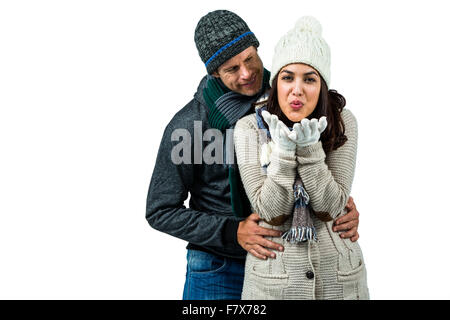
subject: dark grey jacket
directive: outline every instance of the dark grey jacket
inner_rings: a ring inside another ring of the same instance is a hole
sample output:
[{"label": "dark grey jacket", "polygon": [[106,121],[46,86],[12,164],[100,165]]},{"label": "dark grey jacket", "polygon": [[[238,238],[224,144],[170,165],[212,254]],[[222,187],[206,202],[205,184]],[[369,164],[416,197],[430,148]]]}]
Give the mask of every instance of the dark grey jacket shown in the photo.
[{"label": "dark grey jacket", "polygon": [[[225,164],[194,164],[194,121],[202,121],[202,133],[209,128],[207,115],[208,109],[204,101],[202,91],[206,83],[206,76],[201,82],[193,99],[175,115],[165,129],[159,149],[148,193],[147,202],[146,218],[151,226],[156,229],[189,242],[187,247],[212,252],[224,256],[244,259],[247,253],[237,242],[237,230],[240,219],[235,217],[231,209],[230,186],[228,180],[228,169]],[[180,128],[187,129],[191,136],[191,164],[174,164],[171,160],[172,148],[180,142],[171,140],[172,131]],[[183,204],[187,197],[190,192],[189,208],[186,208]],[[202,140],[203,150],[209,143]]]}]

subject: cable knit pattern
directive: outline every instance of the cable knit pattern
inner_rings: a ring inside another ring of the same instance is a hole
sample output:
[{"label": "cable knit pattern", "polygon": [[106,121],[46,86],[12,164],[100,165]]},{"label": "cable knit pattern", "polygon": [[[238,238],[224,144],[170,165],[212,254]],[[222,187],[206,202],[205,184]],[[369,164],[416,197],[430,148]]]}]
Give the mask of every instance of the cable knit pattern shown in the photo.
[{"label": "cable knit pattern", "polygon": [[297,163],[296,161],[295,150],[291,151],[285,151],[278,148],[275,148],[270,155],[270,164],[265,173],[260,164],[260,150],[262,143],[262,136],[258,130],[255,115],[250,115],[243,118],[237,122],[234,132],[234,139],[238,166],[243,184],[253,209],[265,220],[269,221],[281,215],[291,215],[294,203],[293,182],[295,180]]},{"label": "cable knit pattern", "polygon": [[345,144],[336,150],[334,150],[326,157],[320,141],[313,145],[306,147],[297,149],[298,172],[310,197],[310,202],[315,212],[327,212],[334,220],[344,209],[349,197],[355,169],[357,148],[357,123],[355,117],[349,110],[345,109],[341,114],[345,124],[345,133],[348,139]]},{"label": "cable knit pattern", "polygon": [[[298,148],[296,152],[272,152],[266,174],[261,167],[260,160],[261,145],[265,142],[259,133],[255,115],[250,115],[241,119],[236,125],[234,138],[238,165],[244,186],[253,208],[265,221],[260,221],[260,226],[272,229],[284,231],[288,230],[292,224],[293,194],[293,185],[297,170],[309,195],[314,211],[327,212],[334,218],[345,212],[345,205],[350,192],[354,174],[357,144],[357,128],[356,119],[350,111],[345,109],[342,113],[348,140],[343,146],[325,155],[320,142],[304,148]],[[261,260],[250,254],[247,255],[242,299],[369,299],[365,264],[360,246],[347,239],[340,239],[339,234],[332,231],[333,221],[324,222],[313,216],[314,223],[319,241],[296,244],[285,242],[280,238],[267,237],[267,239],[284,245],[285,252],[274,251],[278,257],[274,259]],[[288,215],[288,219],[280,226],[271,225],[265,222],[281,215]]]}]

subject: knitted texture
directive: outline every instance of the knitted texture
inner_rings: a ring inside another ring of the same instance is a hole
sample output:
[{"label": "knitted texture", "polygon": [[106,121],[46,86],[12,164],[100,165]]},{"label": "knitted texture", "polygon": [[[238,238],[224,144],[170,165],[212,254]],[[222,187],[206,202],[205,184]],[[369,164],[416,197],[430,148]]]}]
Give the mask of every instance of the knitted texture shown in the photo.
[{"label": "knitted texture", "polygon": [[244,20],[234,13],[226,10],[216,10],[207,14],[200,19],[195,30],[194,39],[201,59],[205,64],[208,74],[212,74],[221,65],[231,58],[235,56],[251,46],[259,47],[259,43],[256,37],[251,31]]},{"label": "knitted texture", "polygon": [[275,47],[272,64],[270,83],[272,86],[272,82],[280,70],[285,66],[292,63],[304,63],[316,69],[323,78],[328,86],[330,85],[330,68],[331,58],[330,49],[328,45],[322,37],[322,28],[319,22],[314,17],[306,16],[299,19],[293,29],[291,30],[280,39]]},{"label": "knitted texture", "polygon": [[[300,243],[306,241],[318,241],[315,228],[312,222],[310,209],[308,208],[309,200],[309,196],[304,188],[303,184],[298,174],[293,185],[293,186],[294,197],[295,201],[292,215],[293,215],[292,224],[291,228],[282,235],[282,238],[292,243]],[[260,134],[266,133],[267,137],[268,143],[261,146],[261,149],[266,149],[267,153],[268,146],[272,144],[270,131],[265,129],[263,122],[262,112],[266,112],[266,105],[255,107],[256,118]],[[265,171],[267,168],[270,163],[270,154],[269,157],[269,161],[261,161],[262,167]],[[260,157],[261,160],[264,157]]]},{"label": "knitted texture", "polygon": [[[295,201],[292,191],[292,185],[298,172],[310,197],[310,204],[315,212],[328,212],[334,219],[345,212],[345,206],[350,193],[354,174],[357,146],[357,123],[352,113],[345,108],[342,114],[348,139],[344,145],[325,156],[321,142],[290,152],[271,152],[271,161],[265,174],[260,167],[260,147],[264,142],[258,132],[258,127],[255,114],[242,118],[236,125],[234,136],[237,160],[243,183],[253,209],[266,221],[259,222],[260,226],[283,231],[288,230],[292,224],[292,209]],[[276,252],[276,259],[260,260],[248,253],[247,257],[242,299],[369,299],[367,286],[366,271],[362,252],[358,244],[346,239],[340,239],[339,234],[332,231],[332,221],[324,222],[313,215],[313,221],[319,241],[294,244],[284,241],[278,237],[268,239],[284,245],[284,252]],[[281,226],[275,226],[265,223],[280,215],[290,216]]]},{"label": "knitted texture", "polygon": [[225,85],[221,85],[219,80],[211,76],[208,76],[208,80],[206,86],[203,90],[203,96],[208,107],[208,122],[212,128],[216,128],[220,130],[224,130],[230,127],[230,124],[227,119],[223,114],[217,107],[216,102],[220,97],[227,93],[231,91]]},{"label": "knitted texture", "polygon": [[[245,96],[232,91],[225,86],[221,80],[212,76],[208,76],[208,81],[202,93],[208,108],[208,120],[210,127],[223,131],[234,126],[239,119],[249,112],[253,104],[260,95],[268,89],[268,84],[269,74],[268,70],[264,69],[264,73],[262,85],[258,94],[254,96]],[[247,198],[239,175],[239,171],[235,166],[236,160],[232,164],[228,164],[228,171],[232,209],[235,216],[240,217],[247,217],[251,212],[249,202]],[[228,151],[225,148],[225,153]],[[233,151],[233,158],[235,156]]]},{"label": "knitted texture", "polygon": [[267,90],[269,87],[268,81],[270,74],[268,70],[264,69],[262,86],[259,92],[256,96],[245,96],[230,90],[218,79],[209,75],[207,85],[203,91],[203,96],[208,107],[208,120],[211,127],[223,130],[232,126],[243,116],[247,113],[258,96]]}]

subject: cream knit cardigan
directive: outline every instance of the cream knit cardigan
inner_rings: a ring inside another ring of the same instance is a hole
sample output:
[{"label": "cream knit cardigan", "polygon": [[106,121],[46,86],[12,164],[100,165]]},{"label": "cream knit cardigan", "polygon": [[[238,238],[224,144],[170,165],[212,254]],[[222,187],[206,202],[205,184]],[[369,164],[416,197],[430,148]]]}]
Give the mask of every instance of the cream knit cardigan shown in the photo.
[{"label": "cream knit cardigan", "polygon": [[[270,154],[270,163],[266,172],[262,171],[260,160],[261,147],[265,140],[258,128],[255,114],[247,116],[237,122],[234,133],[234,141],[240,174],[248,197],[251,203],[253,211],[258,213],[264,220],[269,221],[280,215],[291,215],[282,226],[272,226],[261,220],[259,225],[268,228],[285,231],[291,227],[294,200],[293,185],[297,171],[309,195],[312,208],[317,212],[327,212],[334,219],[345,212],[345,206],[351,190],[355,167],[357,147],[357,123],[353,114],[345,108],[342,114],[345,125],[345,133],[348,139],[343,146],[330,152],[326,157],[320,141],[313,145],[290,152],[274,151]],[[266,239],[285,245],[284,253],[276,251],[276,259],[260,260],[251,254],[247,254],[242,299],[369,299],[366,276],[366,270],[362,253],[358,243],[354,243],[347,239],[340,239],[339,234],[332,231],[333,221],[323,222],[313,215],[314,224],[319,241],[311,243],[291,244],[276,237]]]}]

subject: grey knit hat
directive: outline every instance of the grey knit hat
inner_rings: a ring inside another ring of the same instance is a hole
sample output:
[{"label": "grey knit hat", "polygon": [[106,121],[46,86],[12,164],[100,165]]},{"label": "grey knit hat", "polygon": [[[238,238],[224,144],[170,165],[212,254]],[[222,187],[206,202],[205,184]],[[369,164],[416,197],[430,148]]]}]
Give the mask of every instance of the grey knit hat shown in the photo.
[{"label": "grey knit hat", "polygon": [[244,20],[234,13],[226,10],[216,10],[207,14],[200,19],[197,25],[194,38],[199,54],[207,69],[208,74],[212,74],[217,68],[228,60],[251,46],[259,47],[259,43],[253,32],[252,33]]}]

